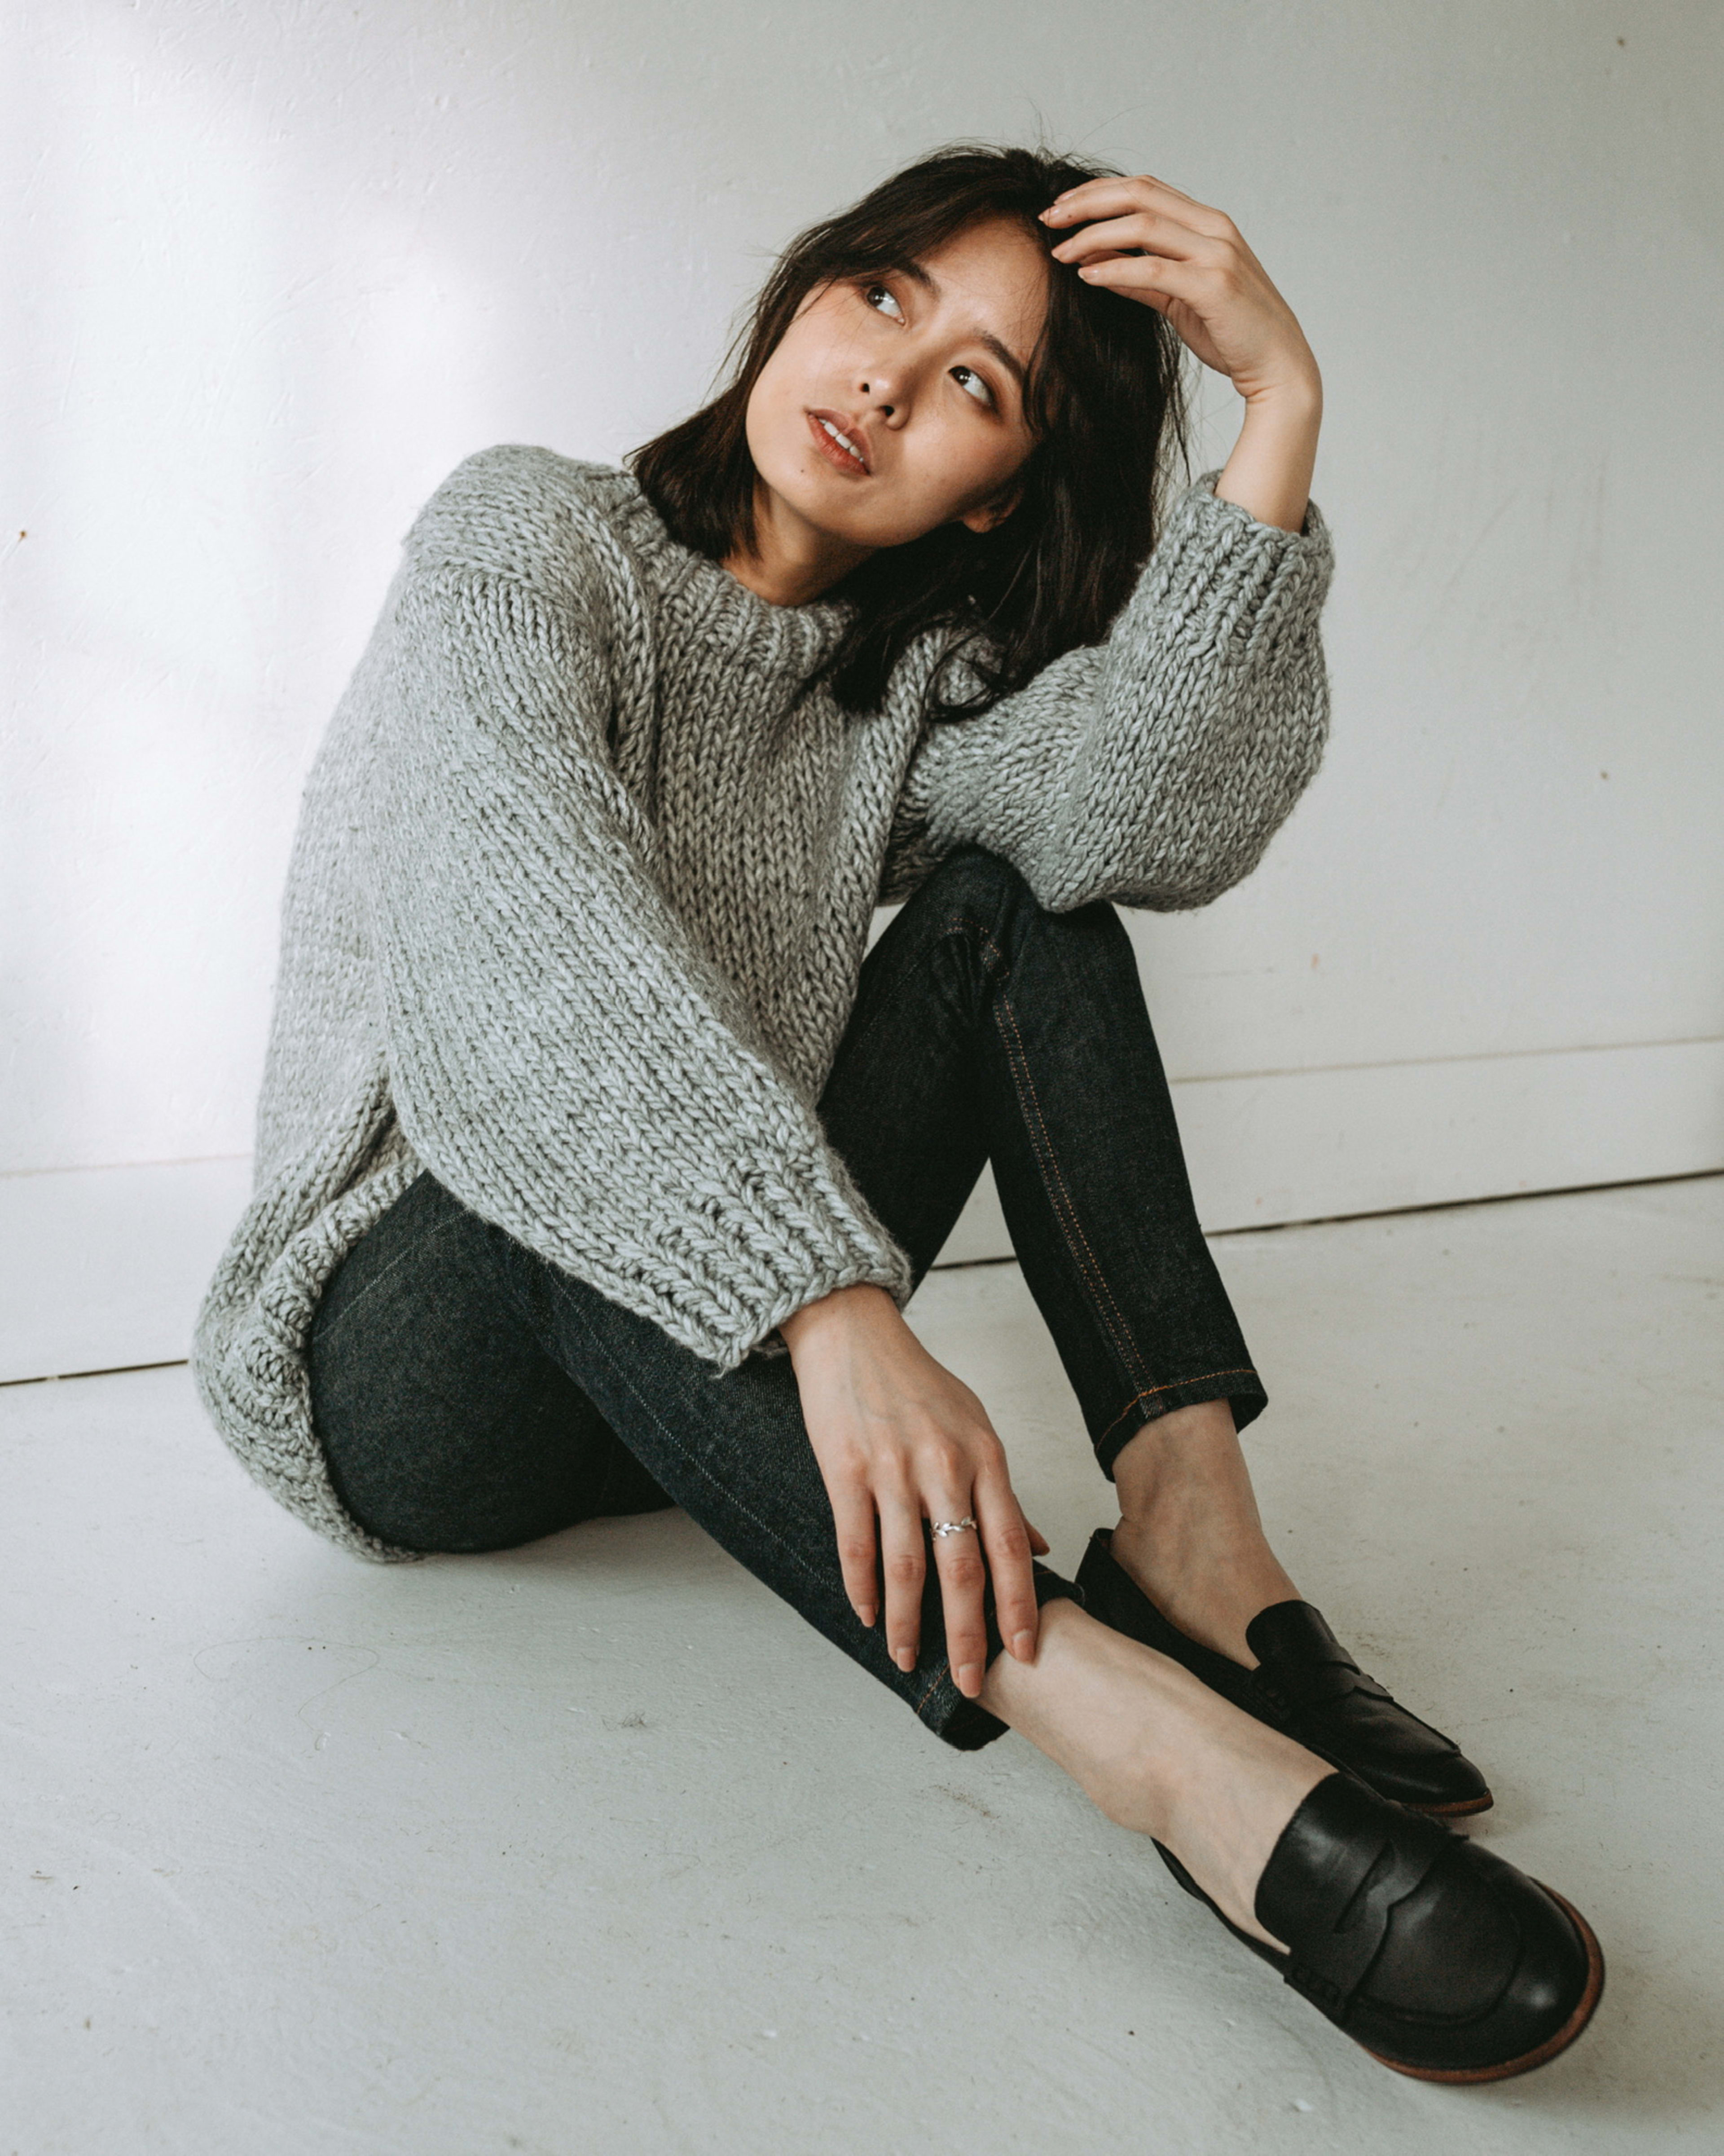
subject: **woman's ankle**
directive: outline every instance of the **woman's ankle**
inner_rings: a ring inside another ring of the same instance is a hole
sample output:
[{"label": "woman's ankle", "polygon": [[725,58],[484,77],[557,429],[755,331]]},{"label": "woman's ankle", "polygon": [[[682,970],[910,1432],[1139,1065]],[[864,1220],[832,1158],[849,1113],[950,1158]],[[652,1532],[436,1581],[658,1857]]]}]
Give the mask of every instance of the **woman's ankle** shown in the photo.
[{"label": "woman's ankle", "polygon": [[1247,1667],[1256,1666],[1247,1640],[1246,1630],[1259,1611],[1277,1602],[1298,1599],[1298,1590],[1260,1535],[1228,1534],[1213,1522],[1175,1522],[1163,1517],[1148,1521],[1122,1517],[1111,1533],[1111,1549],[1116,1561],[1178,1630]]},{"label": "woman's ankle", "polygon": [[1255,1663],[1244,1639],[1246,1628],[1261,1609],[1297,1596],[1297,1589],[1268,1544],[1226,1400],[1183,1408],[1145,1424],[1116,1459],[1114,1470],[1122,1514],[1111,1539],[1114,1558],[1178,1628],[1247,1666]]},{"label": "woman's ankle", "polygon": [[1246,1717],[1168,1659],[1101,1625],[1072,1602],[1046,1604],[1036,1659],[1027,1666],[1002,1655],[988,1667],[981,1702],[1055,1760],[1113,1822],[1169,1846],[1234,1923],[1275,1944],[1255,1922],[1255,1884],[1280,1832],[1308,1791],[1332,1770],[1303,1748]]},{"label": "woman's ankle", "polygon": [[[1092,1619],[1075,1602],[1061,1599],[1042,1607],[1035,1659],[1026,1665],[1003,1653],[994,1659],[985,1675],[979,1702],[1051,1757],[1114,1823],[1158,1837],[1176,1796],[1172,1786],[1182,1764],[1168,1730],[1178,1726],[1178,1692],[1197,1681],[1168,1660]],[[1171,1714],[1157,1694],[1173,1692]]]}]

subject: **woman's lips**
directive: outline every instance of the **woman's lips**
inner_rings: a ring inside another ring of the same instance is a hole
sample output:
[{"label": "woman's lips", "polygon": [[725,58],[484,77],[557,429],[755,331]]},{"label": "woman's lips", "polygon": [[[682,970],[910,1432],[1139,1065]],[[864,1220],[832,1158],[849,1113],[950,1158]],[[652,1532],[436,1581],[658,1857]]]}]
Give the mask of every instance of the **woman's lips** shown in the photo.
[{"label": "woman's lips", "polygon": [[823,420],[829,418],[832,424],[849,432],[840,415],[819,413],[811,410],[806,415],[809,429],[818,447],[830,463],[839,470],[853,477],[868,475],[870,468],[865,460],[851,454],[828,432]]}]

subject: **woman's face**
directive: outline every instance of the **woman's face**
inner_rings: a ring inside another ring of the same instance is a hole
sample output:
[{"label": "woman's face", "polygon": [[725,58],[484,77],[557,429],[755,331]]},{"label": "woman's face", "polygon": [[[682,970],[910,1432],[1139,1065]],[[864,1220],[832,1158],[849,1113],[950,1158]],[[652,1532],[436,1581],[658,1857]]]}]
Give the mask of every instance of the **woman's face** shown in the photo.
[{"label": "woman's face", "polygon": [[785,513],[844,545],[871,550],[906,543],[952,520],[983,531],[1010,512],[1013,478],[1034,445],[1024,414],[1023,383],[1045,316],[1049,275],[1043,248],[1014,221],[993,218],[970,227],[908,270],[834,283],[809,293],[755,382],[746,413],[747,444],[774,517]]}]

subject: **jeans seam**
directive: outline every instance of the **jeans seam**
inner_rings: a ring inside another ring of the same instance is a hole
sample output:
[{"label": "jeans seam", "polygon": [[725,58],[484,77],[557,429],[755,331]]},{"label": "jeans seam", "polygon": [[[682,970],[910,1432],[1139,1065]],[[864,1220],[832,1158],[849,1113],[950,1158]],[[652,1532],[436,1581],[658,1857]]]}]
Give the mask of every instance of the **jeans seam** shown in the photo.
[{"label": "jeans seam", "polygon": [[942,1686],[952,1681],[949,1658],[942,1656],[926,1690],[914,1702],[914,1710],[920,1719],[922,1711]]},{"label": "jeans seam", "polygon": [[1015,1009],[1003,983],[1009,978],[1011,966],[986,925],[965,914],[949,917],[947,934],[967,927],[979,937],[998,966],[1003,982],[996,992],[998,1003],[1008,1017],[1017,1045],[1015,1055],[997,1019],[1023,1119],[1029,1123],[1031,1109],[1052,1173],[1060,1194],[1049,1193],[1066,1245],[1090,1291],[1091,1304],[1131,1378],[1141,1383],[1147,1367],[1085,1234],[1036,1095]]},{"label": "jeans seam", "polygon": [[1183,1378],[1162,1385],[1142,1389],[1129,1400],[1119,1413],[1099,1435],[1095,1441],[1098,1445],[1105,1442],[1114,1429],[1142,1402],[1171,1390],[1180,1389],[1188,1385],[1208,1382],[1222,1377],[1247,1376],[1261,1380],[1253,1366],[1234,1366],[1227,1368]]},{"label": "jeans seam", "polygon": [[[1054,1177],[1057,1180],[1067,1219],[1064,1225],[1070,1248],[1074,1234],[1083,1249],[1080,1263],[1111,1310],[1119,1329],[1114,1337],[1116,1348],[1123,1342],[1126,1359],[1141,1369],[1143,1363],[1123,1315],[1088,1242],[1043,1115],[1022,1047],[1021,1030],[1010,998],[1002,991],[999,1001],[1010,1021],[1018,1047],[1013,1066],[1022,1073],[1022,1087],[1027,1090]],[[1113,1327],[1104,1314],[1104,1322]]]},{"label": "jeans seam", "polygon": [[1022,1112],[1029,1122],[1031,1111],[1042,1142],[1038,1152],[1044,1154],[1059,1194],[1049,1189],[1056,1217],[1069,1250],[1090,1293],[1091,1304],[1131,1376],[1141,1383],[1147,1365],[1085,1235],[1035,1091],[1019,1025],[1011,999],[1002,987],[998,1001],[1009,1021],[1016,1048],[1005,1040],[1003,1025],[999,1028]]},{"label": "jeans seam", "polygon": [[1014,1006],[1003,984],[1011,969],[987,925],[967,915],[954,915],[948,919],[947,934],[967,928],[978,937],[999,968],[1002,983],[996,991],[998,1006],[1010,1023],[1012,1040],[1006,1040],[1004,1023],[995,1018],[1022,1116],[1040,1135],[1041,1144],[1032,1148],[1048,1164],[1043,1179],[1066,1246],[1089,1292],[1092,1308],[1139,1390],[1095,1441],[1100,1445],[1138,1403],[1186,1383],[1203,1383],[1219,1376],[1258,1375],[1247,1365],[1158,1386],[1145,1384],[1147,1366],[1106,1277],[1090,1245],[1039,1104]]}]

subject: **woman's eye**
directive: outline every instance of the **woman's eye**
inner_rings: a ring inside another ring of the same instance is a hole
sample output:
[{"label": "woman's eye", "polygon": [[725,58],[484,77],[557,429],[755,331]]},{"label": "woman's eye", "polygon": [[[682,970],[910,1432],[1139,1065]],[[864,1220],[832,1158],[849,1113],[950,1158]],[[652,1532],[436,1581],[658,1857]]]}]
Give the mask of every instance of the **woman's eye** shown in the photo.
[{"label": "woman's eye", "polygon": [[984,379],[967,367],[959,366],[952,370],[954,378],[957,380],[961,388],[986,406],[992,407],[995,402],[993,392]]},{"label": "woman's eye", "polygon": [[879,311],[888,313],[888,318],[901,321],[903,317],[901,309],[890,289],[883,285],[875,284],[865,286],[864,295],[867,304]]}]

